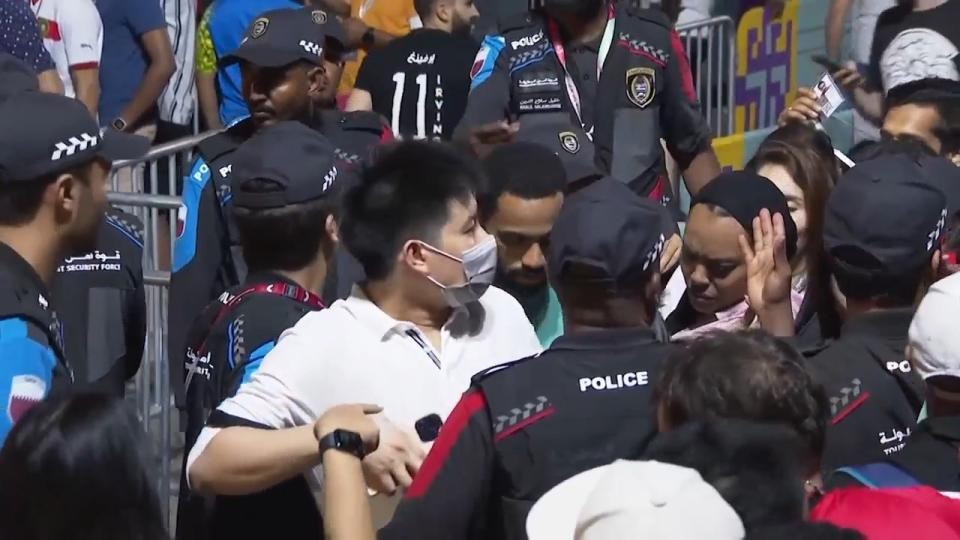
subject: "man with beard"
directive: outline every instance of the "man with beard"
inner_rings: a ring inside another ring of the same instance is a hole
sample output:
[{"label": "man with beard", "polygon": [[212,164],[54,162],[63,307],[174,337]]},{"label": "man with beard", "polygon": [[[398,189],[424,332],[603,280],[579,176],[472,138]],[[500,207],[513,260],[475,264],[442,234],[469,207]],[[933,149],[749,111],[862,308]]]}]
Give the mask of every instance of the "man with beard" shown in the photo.
[{"label": "man with beard", "polygon": [[472,0],[417,0],[413,3],[424,26],[368,54],[360,69],[355,86],[347,104],[347,111],[373,110],[389,119],[394,136],[416,139],[436,139],[449,140],[464,111],[470,87],[469,71],[478,45],[469,36],[471,24],[479,16]]},{"label": "man with beard", "polygon": [[495,285],[505,290],[518,300],[536,332],[542,346],[547,347],[559,336],[563,334],[563,316],[556,294],[547,282],[545,254],[549,244],[550,232],[563,204],[567,175],[559,158],[547,148],[528,142],[515,142],[496,148],[482,163],[489,180],[486,189],[478,198],[478,210],[483,227],[498,240],[498,268]]},{"label": "man with beard", "polygon": [[701,114],[686,55],[676,32],[662,11],[638,9],[632,3],[607,0],[533,0],[531,12],[500,22],[500,33],[487,36],[471,68],[472,84],[467,108],[454,139],[468,141],[478,155],[487,153],[490,146],[523,137],[525,130],[547,132],[551,139],[536,141],[548,146],[559,140],[567,153],[588,156],[602,172],[626,183],[635,193],[665,204],[675,200],[666,177],[661,138],[679,165],[692,195],[719,173],[719,165],[710,144],[711,130]]},{"label": "man with beard", "polygon": [[106,181],[113,160],[140,158],[149,147],[146,139],[109,131],[102,136],[96,121],[79,101],[57,95],[27,91],[14,94],[0,105],[0,113],[6,129],[0,130],[0,408],[0,442],[6,437],[13,424],[33,405],[71,382],[72,376],[63,352],[62,331],[48,292],[48,286],[64,256],[92,252],[107,205]]},{"label": "man with beard", "polygon": [[[254,20],[237,50],[223,59],[222,64],[240,63],[243,92],[252,116],[201,142],[198,147],[198,156],[184,182],[183,201],[178,218],[178,235],[175,243],[170,304],[170,351],[182,351],[188,326],[205,306],[227,289],[242,282],[247,272],[240,251],[238,236],[231,214],[230,176],[234,151],[262,127],[286,120],[298,120],[321,132],[335,147],[339,165],[349,169],[364,160],[389,132],[377,115],[363,112],[344,114],[334,110],[336,89],[343,65],[343,29],[336,17],[321,10],[297,9],[279,9],[265,12]],[[330,273],[323,297],[331,301],[347,292],[354,281],[355,265],[346,264],[339,251],[336,266]],[[183,367],[175,362],[171,382],[181,405],[183,396]]]}]

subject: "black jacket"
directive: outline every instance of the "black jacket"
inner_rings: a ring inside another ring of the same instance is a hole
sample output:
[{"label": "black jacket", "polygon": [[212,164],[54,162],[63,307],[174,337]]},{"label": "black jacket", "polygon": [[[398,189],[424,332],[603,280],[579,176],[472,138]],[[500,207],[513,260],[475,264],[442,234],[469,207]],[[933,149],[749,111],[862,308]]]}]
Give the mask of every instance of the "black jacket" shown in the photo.
[{"label": "black jacket", "polygon": [[489,370],[474,377],[471,387],[443,425],[440,435],[389,525],[379,532],[379,539],[525,539],[525,519],[534,502],[555,485],[585,470],[622,458],[638,458],[656,433],[656,416],[652,396],[661,366],[672,346],[660,343],[651,329],[617,329],[591,331],[561,336],[541,355]]},{"label": "black jacket", "polygon": [[[591,153],[601,171],[629,184],[636,193],[668,202],[671,192],[664,183],[665,171],[661,139],[665,139],[671,153],[683,167],[698,154],[709,149],[712,133],[701,113],[686,55],[676,32],[662,12],[618,4],[612,44],[606,57],[593,104],[593,143],[587,138],[566,90],[564,72],[552,46],[544,18],[539,13],[527,13],[501,20],[499,33],[486,37],[474,65],[472,85],[465,114],[455,137],[462,140],[471,127],[515,117],[520,121],[520,136],[528,129],[550,139],[537,141],[551,147],[557,147],[557,138],[568,132],[573,134],[579,143],[571,153]],[[567,65],[573,64],[568,50]]]},{"label": "black jacket", "polygon": [[58,268],[52,284],[52,291],[63,327],[65,353],[70,360],[78,388],[103,392],[118,396],[123,396],[125,382],[136,374],[142,362],[146,332],[146,312],[143,270],[143,223],[135,216],[111,207],[102,225],[94,252],[66,258]]},{"label": "black jacket", "polygon": [[241,384],[251,378],[284,330],[293,326],[306,313],[322,308],[317,297],[307,302],[308,295],[294,283],[276,274],[251,274],[243,285],[231,288],[206,307],[190,328],[186,349],[178,357],[186,375],[186,440],[180,486],[177,539],[255,538],[272,536],[278,523],[282,523],[287,538],[321,538],[322,530],[312,495],[304,479],[299,476],[258,494],[234,497],[206,497],[191,493],[184,478],[187,456],[212,412],[224,400],[235,395]]},{"label": "black jacket", "polygon": [[[169,310],[170,316],[169,341],[171,350],[184,350],[188,326],[206,305],[227,289],[242,282],[247,275],[232,214],[230,179],[233,152],[254,133],[253,121],[245,120],[201,142],[198,147],[198,155],[184,184],[183,200],[178,219],[178,236],[175,243]],[[376,146],[392,137],[389,128],[377,114],[365,112],[345,113],[324,110],[316,127],[335,146],[339,163],[347,167],[355,167],[368,159]],[[347,294],[353,282],[364,277],[356,274],[359,267],[351,261],[337,262],[335,271],[328,278],[337,282],[328,284],[325,290]],[[171,362],[171,381],[179,406],[183,406],[183,387],[184,375],[175,362]],[[337,256],[345,258],[344,252],[340,249]]]},{"label": "black jacket", "polygon": [[898,431],[914,430],[923,401],[922,383],[905,360],[908,328],[912,318],[912,309],[892,309],[865,314],[846,321],[837,340],[808,359],[808,368],[815,379],[823,385],[829,398],[831,417],[828,427],[822,466],[826,472],[840,467],[883,460],[901,450],[905,444],[893,435]]}]

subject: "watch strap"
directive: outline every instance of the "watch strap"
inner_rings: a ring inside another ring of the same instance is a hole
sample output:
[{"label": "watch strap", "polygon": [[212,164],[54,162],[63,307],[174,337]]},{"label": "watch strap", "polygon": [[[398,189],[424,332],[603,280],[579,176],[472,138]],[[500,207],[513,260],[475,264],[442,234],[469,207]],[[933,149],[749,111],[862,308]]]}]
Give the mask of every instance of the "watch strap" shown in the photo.
[{"label": "watch strap", "polygon": [[322,457],[326,451],[331,449],[341,451],[355,456],[359,459],[363,459],[365,452],[362,439],[359,434],[349,431],[337,429],[323,436],[319,440],[319,452]]}]

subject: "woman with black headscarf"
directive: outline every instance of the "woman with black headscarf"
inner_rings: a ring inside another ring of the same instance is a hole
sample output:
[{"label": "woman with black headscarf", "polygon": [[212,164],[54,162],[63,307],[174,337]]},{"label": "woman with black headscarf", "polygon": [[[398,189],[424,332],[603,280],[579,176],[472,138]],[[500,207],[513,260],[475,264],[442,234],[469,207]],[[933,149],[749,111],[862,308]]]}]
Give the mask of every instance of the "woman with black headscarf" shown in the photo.
[{"label": "woman with black headscarf", "polygon": [[[777,334],[792,334],[792,319],[802,299],[791,294],[789,260],[797,250],[797,231],[784,196],[771,181],[753,172],[725,172],[704,187],[693,202],[685,232],[681,258],[681,267],[687,290],[675,310],[667,319],[667,326],[676,341],[690,340],[712,330],[733,330],[759,324]],[[774,305],[781,301],[788,309],[787,322],[782,322],[782,318],[764,323],[764,316],[772,313]]]}]

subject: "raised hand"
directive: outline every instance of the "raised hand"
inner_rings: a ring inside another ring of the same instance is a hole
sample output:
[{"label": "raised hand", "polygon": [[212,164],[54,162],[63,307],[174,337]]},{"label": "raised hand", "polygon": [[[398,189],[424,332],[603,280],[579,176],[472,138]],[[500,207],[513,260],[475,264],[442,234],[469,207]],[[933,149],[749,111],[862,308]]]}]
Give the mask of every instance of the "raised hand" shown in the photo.
[{"label": "raised hand", "polygon": [[783,217],[779,213],[772,216],[766,208],[753,221],[753,247],[744,234],[738,238],[747,268],[747,301],[753,311],[759,316],[771,308],[789,302],[792,272],[786,252],[786,235]]}]

